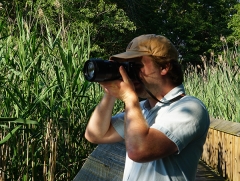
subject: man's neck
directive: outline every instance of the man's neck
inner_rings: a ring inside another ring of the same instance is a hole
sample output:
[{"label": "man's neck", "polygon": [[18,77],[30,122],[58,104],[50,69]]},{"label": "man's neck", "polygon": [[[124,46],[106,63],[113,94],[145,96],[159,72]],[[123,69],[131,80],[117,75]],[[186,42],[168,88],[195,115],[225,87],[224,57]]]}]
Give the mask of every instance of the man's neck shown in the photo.
[{"label": "man's neck", "polygon": [[[168,93],[174,88],[176,87],[174,86],[167,86],[169,87],[164,87],[166,88],[162,89],[161,93],[160,93],[157,95],[156,96],[154,95],[158,100],[160,100]],[[158,101],[150,96],[148,99],[150,107],[153,108],[158,102]]]}]

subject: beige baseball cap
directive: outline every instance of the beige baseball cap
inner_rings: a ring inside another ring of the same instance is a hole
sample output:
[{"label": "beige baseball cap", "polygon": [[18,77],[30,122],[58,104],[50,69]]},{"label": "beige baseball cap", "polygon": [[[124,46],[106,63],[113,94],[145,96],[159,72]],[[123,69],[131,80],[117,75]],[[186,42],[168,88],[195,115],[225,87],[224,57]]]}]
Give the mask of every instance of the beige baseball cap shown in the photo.
[{"label": "beige baseball cap", "polygon": [[171,59],[178,60],[179,53],[178,52],[174,45],[172,44],[170,40],[165,37],[160,35],[150,34],[146,34],[137,37],[132,40],[128,45],[125,52],[110,56],[111,61],[116,59],[122,61],[126,61],[126,59],[130,59],[147,55],[151,55],[156,56],[163,57]]}]

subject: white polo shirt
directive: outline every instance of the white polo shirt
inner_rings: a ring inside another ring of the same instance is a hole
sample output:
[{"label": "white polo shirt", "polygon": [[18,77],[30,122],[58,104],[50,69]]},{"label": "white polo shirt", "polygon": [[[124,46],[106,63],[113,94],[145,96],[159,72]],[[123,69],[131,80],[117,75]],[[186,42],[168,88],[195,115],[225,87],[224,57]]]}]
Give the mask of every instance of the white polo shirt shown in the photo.
[{"label": "white polo shirt", "polygon": [[[149,110],[148,101],[144,101],[140,102],[142,112],[150,127],[159,130],[175,143],[178,148],[178,153],[164,158],[149,162],[143,163],[139,163],[132,161],[126,153],[126,160],[123,181],[186,181],[184,180],[194,181],[197,169],[198,162],[203,150],[203,145],[205,142],[210,122],[208,112],[203,103],[198,99],[187,95],[171,104],[163,104],[159,102],[151,109]],[[112,117],[112,124],[120,136],[124,138],[124,113],[120,113]],[[185,92],[183,85],[181,85],[171,90],[161,101],[166,102]],[[162,140],[152,140],[157,144]]]}]

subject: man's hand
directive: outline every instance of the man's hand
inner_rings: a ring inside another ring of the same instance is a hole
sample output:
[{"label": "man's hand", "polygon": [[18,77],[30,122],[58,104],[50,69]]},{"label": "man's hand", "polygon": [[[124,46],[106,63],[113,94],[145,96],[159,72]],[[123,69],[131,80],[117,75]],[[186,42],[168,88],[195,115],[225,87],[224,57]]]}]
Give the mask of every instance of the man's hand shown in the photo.
[{"label": "man's hand", "polygon": [[110,94],[110,95],[119,99],[123,101],[124,102],[129,101],[134,98],[136,98],[138,99],[136,94],[135,91],[134,86],[132,82],[128,76],[126,72],[122,66],[120,66],[119,71],[122,77],[122,80],[118,80],[103,82],[100,83],[104,89],[106,93]]}]

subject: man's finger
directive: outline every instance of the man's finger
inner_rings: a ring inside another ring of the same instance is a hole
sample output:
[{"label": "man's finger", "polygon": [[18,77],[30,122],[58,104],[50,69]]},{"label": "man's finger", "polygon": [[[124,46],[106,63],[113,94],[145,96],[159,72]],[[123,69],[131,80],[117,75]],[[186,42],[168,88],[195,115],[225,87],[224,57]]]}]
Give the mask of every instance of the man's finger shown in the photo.
[{"label": "man's finger", "polygon": [[124,82],[129,82],[129,78],[126,71],[123,66],[120,66],[119,71],[121,75]]}]

